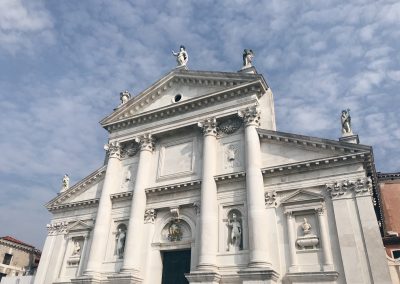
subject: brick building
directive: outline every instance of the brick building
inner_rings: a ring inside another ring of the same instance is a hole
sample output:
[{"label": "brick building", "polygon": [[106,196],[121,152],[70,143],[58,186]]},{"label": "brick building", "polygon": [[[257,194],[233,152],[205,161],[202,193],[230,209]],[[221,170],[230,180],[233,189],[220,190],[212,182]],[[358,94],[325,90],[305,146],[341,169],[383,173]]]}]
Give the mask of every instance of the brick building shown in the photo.
[{"label": "brick building", "polygon": [[2,277],[10,276],[33,275],[36,271],[37,267],[39,263],[41,252],[33,246],[25,243],[14,238],[9,236],[5,236],[0,238],[0,281]]},{"label": "brick building", "polygon": [[387,255],[390,257],[395,259],[400,258],[400,207],[399,208],[400,200],[400,172],[396,173],[384,173],[378,172],[377,175],[379,184],[380,192],[380,196],[382,215],[381,219],[383,232],[383,240]]}]

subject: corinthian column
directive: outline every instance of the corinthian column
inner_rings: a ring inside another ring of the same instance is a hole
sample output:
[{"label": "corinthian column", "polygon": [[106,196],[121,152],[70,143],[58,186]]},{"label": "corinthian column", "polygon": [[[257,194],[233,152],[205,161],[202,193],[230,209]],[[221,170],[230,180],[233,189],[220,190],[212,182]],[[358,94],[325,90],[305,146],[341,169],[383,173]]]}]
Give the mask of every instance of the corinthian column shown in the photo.
[{"label": "corinthian column", "polygon": [[121,168],[120,159],[120,146],[118,142],[113,142],[105,145],[105,150],[108,151],[109,158],[103,186],[100,199],[93,232],[93,237],[88,259],[87,269],[86,267],[85,275],[96,276],[101,272],[101,266],[105,256],[107,240],[111,219],[111,213],[112,205],[110,196],[116,189],[119,185]]},{"label": "corinthian column", "polygon": [[216,261],[216,257],[218,246],[218,215],[217,192],[216,184],[214,178],[216,171],[216,133],[216,118],[210,118],[198,123],[198,126],[202,128],[204,137],[203,144],[202,184],[201,185],[200,226],[200,246],[198,268],[200,270],[214,270],[217,268]]},{"label": "corinthian column", "polygon": [[266,216],[264,200],[264,188],[263,179],[261,171],[261,162],[260,160],[261,154],[259,137],[256,129],[259,125],[260,116],[260,112],[256,107],[253,107],[237,112],[243,118],[245,125],[245,143],[246,165],[246,188],[248,213],[249,235],[249,246],[250,256],[249,267],[271,267],[267,250],[268,224]]},{"label": "corinthian column", "polygon": [[136,138],[136,142],[140,143],[140,153],[132,200],[129,223],[125,247],[124,260],[121,272],[129,273],[141,279],[141,270],[142,254],[144,223],[144,218],[146,203],[146,197],[145,188],[148,187],[149,176],[151,168],[152,156],[154,145],[154,140],[150,134],[147,134],[140,137]]}]

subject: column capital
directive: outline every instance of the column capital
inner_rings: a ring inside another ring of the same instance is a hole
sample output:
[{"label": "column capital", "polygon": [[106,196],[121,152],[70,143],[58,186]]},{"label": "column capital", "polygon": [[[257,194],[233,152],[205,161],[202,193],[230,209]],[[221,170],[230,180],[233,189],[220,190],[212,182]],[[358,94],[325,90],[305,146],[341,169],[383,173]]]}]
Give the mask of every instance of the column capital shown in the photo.
[{"label": "column capital", "polygon": [[154,149],[154,139],[151,134],[145,134],[135,138],[135,141],[140,144],[140,151],[148,151],[152,152]]},{"label": "column capital", "polygon": [[208,118],[200,122],[198,122],[198,126],[203,129],[203,135],[206,136],[216,136],[217,134],[217,124],[215,116],[210,118]]},{"label": "column capital", "polygon": [[315,210],[319,216],[323,216],[325,213],[325,207],[323,204],[323,206],[316,208],[315,209]]},{"label": "column capital", "polygon": [[157,216],[157,211],[154,209],[148,209],[145,211],[144,218],[144,223],[149,223],[153,224],[154,223]]},{"label": "column capital", "polygon": [[257,106],[253,106],[238,111],[238,113],[239,117],[243,118],[246,128],[248,126],[254,126],[258,127],[260,123],[260,115],[261,113],[258,107]]},{"label": "column capital", "polygon": [[115,142],[110,142],[104,145],[104,150],[106,150],[108,152],[109,158],[115,158],[120,159],[121,149],[120,143],[117,141],[113,141]]}]

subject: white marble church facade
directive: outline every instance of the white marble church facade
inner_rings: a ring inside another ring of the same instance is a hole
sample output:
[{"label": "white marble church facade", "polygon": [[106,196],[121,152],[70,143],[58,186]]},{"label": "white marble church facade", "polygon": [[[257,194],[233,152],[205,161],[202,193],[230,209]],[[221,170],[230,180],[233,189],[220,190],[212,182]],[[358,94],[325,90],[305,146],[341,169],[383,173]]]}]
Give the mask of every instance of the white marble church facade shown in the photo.
[{"label": "white marble church facade", "polygon": [[182,66],[173,70],[140,94],[132,98],[128,92],[121,93],[121,105],[100,123],[109,133],[106,164],[70,188],[67,183],[61,193],[45,206],[53,214],[35,283],[137,283],[154,284],[161,283],[167,266],[167,253],[188,251],[187,267],[190,271],[179,272],[178,268],[169,270],[184,274],[190,283],[391,283],[374,210],[372,196],[374,169],[371,147],[358,144],[356,140],[335,141],[276,131],[273,95],[262,75],[258,74],[249,61],[240,72],[214,72],[192,71],[186,69],[187,56],[180,58]]}]

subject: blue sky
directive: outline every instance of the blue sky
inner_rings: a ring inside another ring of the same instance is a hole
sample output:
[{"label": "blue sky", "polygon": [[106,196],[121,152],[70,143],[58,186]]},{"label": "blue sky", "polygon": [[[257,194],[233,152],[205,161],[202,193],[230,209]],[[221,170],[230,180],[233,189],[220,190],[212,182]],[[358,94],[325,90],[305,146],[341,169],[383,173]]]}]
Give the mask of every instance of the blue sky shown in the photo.
[{"label": "blue sky", "polygon": [[345,108],[351,109],[354,132],[359,134],[361,142],[373,146],[378,171],[399,171],[400,143],[399,111],[400,65],[400,2],[396,1],[232,1],[83,1],[45,1],[1,0],[0,7],[0,235],[10,235],[41,248],[46,236],[45,226],[51,219],[43,205],[59,192],[63,173],[69,173],[73,184],[100,166],[104,158],[103,146],[107,139],[107,133],[97,123],[119,104],[119,92],[127,88],[134,96],[177,65],[170,51],[184,44],[189,54],[189,69],[196,70],[238,71],[241,67],[243,48],[252,48],[255,52],[254,65],[264,76],[274,92],[278,130],[288,132],[337,140],[340,135],[340,111]]}]

